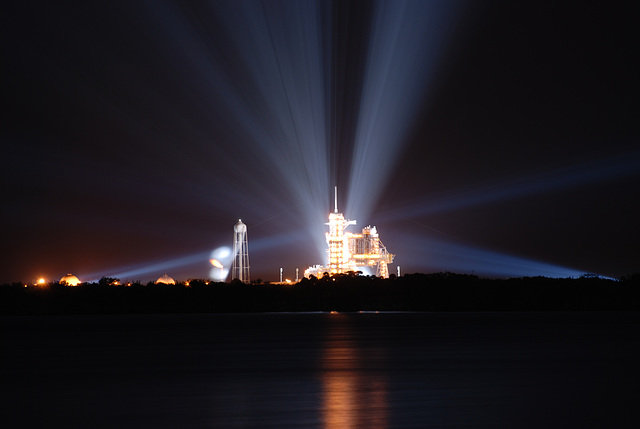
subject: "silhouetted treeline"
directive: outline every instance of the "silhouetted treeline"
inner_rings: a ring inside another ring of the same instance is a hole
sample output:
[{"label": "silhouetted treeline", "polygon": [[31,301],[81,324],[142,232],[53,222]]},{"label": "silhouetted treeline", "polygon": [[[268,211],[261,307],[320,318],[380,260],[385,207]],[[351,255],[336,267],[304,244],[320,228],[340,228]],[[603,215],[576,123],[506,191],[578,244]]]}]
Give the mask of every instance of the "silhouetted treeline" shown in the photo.
[{"label": "silhouetted treeline", "polygon": [[640,311],[640,275],[636,274],[617,281],[591,277],[575,279],[553,279],[541,277],[506,279],[483,279],[475,276],[446,273],[433,274],[412,274],[386,279],[351,275],[306,279],[295,285],[224,283],[207,283],[196,280],[186,284],[168,285],[150,283],[146,286],[138,283],[128,286],[114,285],[110,282],[99,282],[72,287],[55,284],[42,287],[17,284],[0,286],[0,315],[70,314],[177,313],[245,312],[355,311],[590,311]]}]

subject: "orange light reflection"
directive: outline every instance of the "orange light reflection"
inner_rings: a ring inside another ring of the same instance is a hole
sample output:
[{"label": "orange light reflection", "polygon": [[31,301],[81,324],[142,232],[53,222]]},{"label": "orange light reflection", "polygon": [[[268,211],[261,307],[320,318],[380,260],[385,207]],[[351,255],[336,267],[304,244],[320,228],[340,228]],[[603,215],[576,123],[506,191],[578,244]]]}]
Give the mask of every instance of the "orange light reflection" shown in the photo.
[{"label": "orange light reflection", "polygon": [[349,330],[344,323],[336,323],[329,332],[323,359],[323,371],[322,382],[323,386],[321,415],[324,427],[329,428],[375,427],[380,428],[388,427],[387,414],[388,407],[386,382],[382,375],[367,373],[362,351],[353,341]]}]

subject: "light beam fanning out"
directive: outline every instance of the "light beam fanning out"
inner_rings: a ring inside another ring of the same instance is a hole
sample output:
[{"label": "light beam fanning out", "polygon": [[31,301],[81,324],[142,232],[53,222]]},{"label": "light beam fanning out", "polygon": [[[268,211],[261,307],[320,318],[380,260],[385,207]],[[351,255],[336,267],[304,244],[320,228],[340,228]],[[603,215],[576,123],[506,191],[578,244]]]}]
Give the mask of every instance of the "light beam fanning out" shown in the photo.
[{"label": "light beam fanning out", "polygon": [[485,276],[509,277],[540,276],[558,278],[578,277],[584,273],[578,270],[559,266],[552,264],[497,252],[448,241],[431,238],[428,241],[414,235],[405,235],[398,238],[404,243],[403,264],[418,268],[423,272],[434,272],[447,271]]},{"label": "light beam fanning out", "polygon": [[389,1],[375,3],[374,14],[369,44],[357,130],[351,165],[347,208],[350,215],[368,222],[372,210],[388,180],[405,143],[406,134],[424,97],[429,95],[430,85],[434,77],[455,16],[456,2]]},{"label": "light beam fanning out", "polygon": [[511,199],[521,198],[540,193],[552,192],[586,185],[590,183],[608,181],[640,172],[640,152],[636,151],[600,160],[597,160],[536,175],[497,183],[488,183],[469,189],[465,189],[429,198],[423,196],[415,203],[410,202],[379,215],[389,221],[437,214],[460,210],[479,205],[494,203]]}]

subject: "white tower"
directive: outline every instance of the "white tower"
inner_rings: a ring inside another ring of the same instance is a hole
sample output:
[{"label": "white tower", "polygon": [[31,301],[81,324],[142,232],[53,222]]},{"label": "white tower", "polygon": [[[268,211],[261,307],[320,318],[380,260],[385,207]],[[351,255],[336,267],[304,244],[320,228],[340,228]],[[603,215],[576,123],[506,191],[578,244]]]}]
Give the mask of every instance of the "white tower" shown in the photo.
[{"label": "white tower", "polygon": [[239,219],[237,223],[234,227],[234,245],[233,249],[234,255],[234,259],[232,267],[232,280],[238,279],[240,281],[244,283],[250,283],[249,268],[248,246],[247,239],[247,226]]},{"label": "white tower", "polygon": [[328,223],[325,224],[329,226],[329,231],[326,235],[326,239],[328,246],[329,274],[338,274],[346,272],[351,269],[349,263],[348,235],[345,235],[345,229],[350,225],[356,225],[356,220],[346,220],[342,214],[338,212],[337,203],[337,185],[335,188],[335,198],[334,213],[330,213]]}]

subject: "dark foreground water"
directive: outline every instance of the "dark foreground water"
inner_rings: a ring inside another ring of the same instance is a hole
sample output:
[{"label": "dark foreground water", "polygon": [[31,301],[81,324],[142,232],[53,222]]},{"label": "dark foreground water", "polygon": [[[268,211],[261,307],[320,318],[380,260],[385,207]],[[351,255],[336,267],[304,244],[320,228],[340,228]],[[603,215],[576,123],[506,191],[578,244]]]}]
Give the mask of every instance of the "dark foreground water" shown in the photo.
[{"label": "dark foreground water", "polygon": [[270,314],[2,317],[1,369],[2,373],[1,427],[77,428],[282,427],[374,427],[531,428],[640,427],[640,354],[637,346],[640,316],[633,313],[438,313],[326,314]]}]

